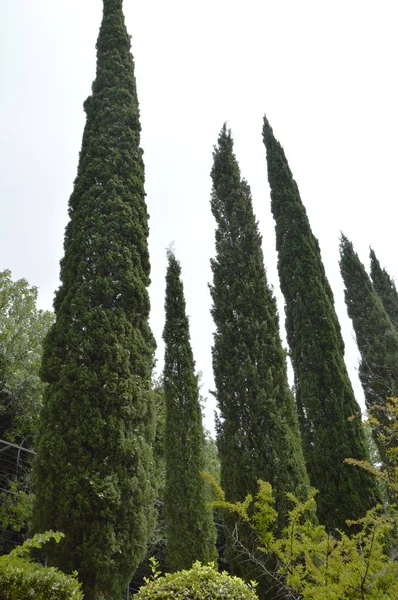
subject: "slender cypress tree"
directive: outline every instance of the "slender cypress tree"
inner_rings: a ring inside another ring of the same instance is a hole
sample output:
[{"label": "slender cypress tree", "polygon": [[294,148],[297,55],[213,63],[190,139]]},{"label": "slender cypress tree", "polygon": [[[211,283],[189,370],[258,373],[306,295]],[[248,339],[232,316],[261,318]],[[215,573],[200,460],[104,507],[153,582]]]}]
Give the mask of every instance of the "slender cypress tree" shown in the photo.
[{"label": "slender cypress tree", "polygon": [[216,559],[215,541],[216,533],[211,510],[206,506],[209,501],[207,489],[202,474],[205,467],[204,456],[204,437],[197,376],[195,374],[195,365],[190,342],[189,324],[186,311],[180,265],[171,249],[168,253],[168,267],[166,279],[166,296],[165,305],[166,319],[163,337],[165,344],[164,388],[166,408],[165,439],[166,481],[164,505],[166,520],[166,558],[169,569],[173,571],[190,568],[196,560],[206,563]]},{"label": "slender cypress tree", "polygon": [[373,249],[370,250],[371,268],[371,277],[373,285],[380,298],[387,313],[396,329],[398,330],[398,292],[394,282],[385,269],[382,269]]},{"label": "slender cypress tree", "polygon": [[213,365],[216,390],[215,394],[220,412],[220,418],[217,425],[217,437],[221,466],[221,484],[229,501],[242,500],[246,495],[257,491],[257,480],[262,479],[271,482],[276,495],[276,506],[280,515],[279,526],[283,526],[287,508],[286,492],[294,492],[302,496],[309,489],[294,402],[287,380],[286,359],[280,338],[278,317],[275,299],[267,282],[261,245],[261,237],[253,211],[250,187],[241,177],[239,167],[234,154],[231,133],[223,126],[213,155],[211,208],[217,223],[216,236],[216,258],[212,260],[213,284],[210,288],[213,302],[212,313],[216,327],[213,350]]},{"label": "slender cypress tree", "polygon": [[311,230],[307,215],[281,145],[275,138],[268,122],[264,117],[263,137],[267,152],[268,176],[271,189],[271,207],[276,223],[276,242],[278,253],[278,267],[281,287],[286,303],[286,326],[295,378],[296,398],[306,460],[311,483],[321,492],[317,498],[319,520],[330,529],[335,527],[344,528],[346,519],[359,518],[374,503],[377,496],[376,484],[368,473],[345,464],[344,459],[350,457],[363,460],[368,458],[364,433],[362,428],[360,408],[355,399],[344,361],[344,345],[334,305],[333,295],[325,274],[318,243]]},{"label": "slender cypress tree", "polygon": [[342,234],[340,248],[340,267],[345,286],[345,297],[348,313],[352,321],[361,358],[359,369],[359,375],[364,391],[367,408],[377,405],[384,405],[387,397],[398,395],[398,334],[385,309],[382,300],[373,285],[351,242]]},{"label": "slender cypress tree", "polygon": [[146,541],[154,521],[154,482],[151,444],[154,434],[154,412],[151,382],[154,342],[148,323],[149,307],[148,291],[150,267],[147,243],[148,227],[144,188],[144,169],[140,145],[140,123],[133,62],[122,10],[122,0],[104,0],[102,22],[97,45],[97,75],[85,107],[87,116],[77,176],[69,206],[70,220],[65,232],[65,254],[61,264],[61,285],[54,302],[56,321],[46,338],[42,366],[42,378],[49,383],[45,398],[35,475],[36,499],[34,511],[34,531],[42,531],[51,528],[65,533],[65,540],[48,550],[49,562],[68,572],[78,570],[87,600],[118,598],[145,551]]}]

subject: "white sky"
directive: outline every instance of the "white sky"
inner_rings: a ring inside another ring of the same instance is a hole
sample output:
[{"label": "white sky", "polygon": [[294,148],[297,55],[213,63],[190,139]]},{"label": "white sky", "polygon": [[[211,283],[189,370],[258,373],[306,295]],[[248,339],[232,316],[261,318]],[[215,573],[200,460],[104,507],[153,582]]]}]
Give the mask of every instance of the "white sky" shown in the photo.
[{"label": "white sky", "polygon": [[[172,240],[181,263],[194,352],[198,370],[203,371],[203,395],[212,387],[211,347],[213,326],[209,311],[210,257],[214,255],[214,223],[210,209],[212,150],[224,120],[231,128],[242,173],[252,187],[255,210],[263,237],[263,248],[269,281],[280,298],[277,276],[274,225],[270,211],[265,152],[261,136],[263,113],[267,114],[276,135],[284,147],[314,231],[319,240],[328,277],[333,289],[347,347],[347,363],[358,399],[363,400],[356,372],[358,357],[343,299],[343,288],[338,267],[338,237],[341,229],[351,240],[367,266],[369,243],[392,277],[398,277],[396,261],[397,197],[396,187],[398,123],[396,0],[337,0],[202,0],[196,3],[178,0],[124,0],[126,23],[132,39],[140,106],[150,226],[152,327],[158,343],[159,371],[163,363],[164,285],[167,247]],[[0,269],[10,268],[15,279],[23,277],[40,289],[40,307],[50,308],[58,280],[68,202],[76,172],[85,118],[82,106],[95,75],[95,45],[102,14],[101,0],[0,0]],[[208,396],[206,426],[212,428],[213,400]],[[280,299],[281,322],[285,320]]]}]

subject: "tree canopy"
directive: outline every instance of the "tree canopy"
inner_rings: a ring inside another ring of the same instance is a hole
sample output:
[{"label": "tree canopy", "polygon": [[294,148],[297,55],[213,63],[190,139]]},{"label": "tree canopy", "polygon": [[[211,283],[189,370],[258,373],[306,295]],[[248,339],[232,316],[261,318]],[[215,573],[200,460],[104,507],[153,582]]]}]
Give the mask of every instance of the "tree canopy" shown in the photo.
[{"label": "tree canopy", "polygon": [[36,442],[42,397],[45,386],[39,376],[39,366],[41,361],[43,340],[53,320],[52,312],[39,310],[37,306],[37,288],[30,286],[24,278],[13,282],[10,271],[0,272],[0,429],[0,438],[33,449]]}]

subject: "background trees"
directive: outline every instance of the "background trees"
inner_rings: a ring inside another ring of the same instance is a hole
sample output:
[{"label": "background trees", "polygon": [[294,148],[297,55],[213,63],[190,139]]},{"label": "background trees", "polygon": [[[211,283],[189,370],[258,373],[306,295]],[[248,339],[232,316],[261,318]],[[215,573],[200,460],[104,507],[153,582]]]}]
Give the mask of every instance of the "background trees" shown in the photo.
[{"label": "background trees", "polygon": [[344,459],[349,457],[367,459],[366,443],[361,424],[361,413],[353,392],[344,361],[344,344],[334,306],[333,294],[325,273],[318,243],[311,230],[308,218],[282,147],[275,138],[268,120],[264,117],[263,137],[267,152],[268,176],[271,189],[271,208],[275,220],[279,278],[286,305],[286,328],[294,372],[296,399],[308,472],[313,486],[319,490],[318,513],[319,519],[329,530],[336,527],[344,528],[346,519],[359,518],[377,500],[377,492],[374,480],[367,472],[353,469],[344,463]]},{"label": "background trees", "polygon": [[145,552],[146,542],[154,522],[154,470],[152,448],[154,433],[154,411],[151,382],[154,341],[148,323],[149,303],[147,290],[150,268],[147,244],[148,220],[144,189],[144,169],[140,145],[140,127],[133,59],[130,53],[130,40],[125,27],[121,0],[104,0],[102,23],[97,44],[97,75],[85,107],[87,117],[77,175],[69,205],[70,219],[65,236],[65,255],[61,264],[61,284],[54,303],[56,321],[45,341],[42,368],[43,379],[49,383],[45,397],[35,473],[36,502],[34,512],[34,530],[41,531],[51,528],[65,532],[65,540],[48,549],[49,562],[68,572],[78,569],[87,600],[119,596]]},{"label": "background trees", "polygon": [[398,292],[394,282],[384,268],[382,269],[374,251],[371,249],[370,253],[371,265],[371,269],[370,274],[373,285],[383,304],[383,305],[395,328],[398,328]]},{"label": "background trees", "polygon": [[351,242],[342,234],[340,246],[340,267],[345,287],[345,299],[348,313],[351,318],[361,359],[359,370],[359,375],[364,391],[366,404],[368,408],[376,404],[384,405],[388,396],[398,395],[398,334],[385,309],[382,301],[375,289]]},{"label": "background trees", "polygon": [[172,250],[169,250],[166,280],[165,321],[163,336],[165,343],[164,389],[166,410],[165,437],[166,483],[165,489],[166,543],[166,556],[168,567],[173,571],[191,567],[196,559],[205,563],[216,559],[215,542],[216,534],[211,511],[207,506],[209,499],[202,473],[205,467],[204,438],[198,384],[190,341],[189,324],[186,312],[180,265],[176,259]]},{"label": "background trees", "polygon": [[[53,320],[52,312],[36,309],[37,289],[31,286],[23,279],[13,282],[10,271],[2,271],[0,275],[0,439],[5,441],[0,448],[0,552],[10,551],[16,543],[20,543],[26,533],[31,515],[32,500],[30,475],[39,426],[39,418],[45,385],[38,376],[42,353],[42,341]],[[22,451],[19,445],[27,449]],[[8,445],[9,441],[16,446]]]},{"label": "background trees", "polygon": [[23,279],[13,282],[10,271],[2,271],[0,275],[0,438],[33,449],[36,442],[43,391],[45,387],[39,376],[39,367],[41,360],[43,339],[53,320],[52,312],[36,309],[37,289],[31,286]]}]

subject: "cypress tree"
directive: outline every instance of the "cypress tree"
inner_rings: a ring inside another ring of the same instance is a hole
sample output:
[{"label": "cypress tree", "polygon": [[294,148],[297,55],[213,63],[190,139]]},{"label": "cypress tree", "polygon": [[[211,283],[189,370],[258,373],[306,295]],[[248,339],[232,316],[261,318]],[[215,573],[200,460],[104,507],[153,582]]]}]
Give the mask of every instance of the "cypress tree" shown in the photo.
[{"label": "cypress tree", "polygon": [[211,261],[213,284],[210,289],[213,302],[212,313],[216,328],[212,353],[217,402],[221,414],[217,424],[217,438],[221,467],[221,485],[229,501],[240,501],[249,493],[256,493],[258,479],[269,481],[274,488],[279,516],[279,527],[283,527],[287,509],[286,491],[304,495],[309,490],[294,402],[287,380],[286,357],[281,343],[276,303],[266,278],[259,230],[253,211],[250,188],[246,181],[241,179],[240,170],[234,153],[231,133],[223,126],[213,155],[211,208],[217,223],[216,236],[216,257]]},{"label": "cypress tree", "polygon": [[305,455],[311,483],[320,492],[317,498],[319,520],[329,529],[336,527],[344,528],[346,519],[359,518],[377,499],[377,488],[373,479],[368,473],[345,464],[344,459],[350,457],[363,461],[368,457],[364,433],[362,428],[360,408],[355,399],[344,361],[344,345],[334,305],[333,295],[325,274],[318,242],[312,232],[307,215],[281,145],[275,138],[268,122],[264,117],[263,137],[267,152],[268,175],[271,192],[271,206],[276,225],[276,243],[278,254],[278,268],[281,288],[285,298],[287,339],[290,347],[294,375],[297,405]]},{"label": "cypress tree", "polygon": [[370,250],[371,268],[371,277],[373,285],[380,298],[387,313],[396,329],[398,330],[398,292],[394,282],[385,269],[382,269],[373,249]]},{"label": "cypress tree", "polygon": [[189,324],[186,310],[180,265],[171,249],[168,253],[168,267],[166,279],[166,294],[165,307],[166,319],[163,337],[165,344],[164,388],[166,409],[165,438],[166,482],[164,504],[166,520],[166,559],[169,569],[173,571],[190,568],[196,560],[206,563],[216,559],[215,542],[216,534],[211,511],[206,505],[209,501],[207,488],[202,474],[205,467],[204,446],[204,437],[197,376],[195,374],[195,365],[190,341]]},{"label": "cypress tree", "polygon": [[67,572],[78,570],[87,600],[119,598],[145,551],[146,541],[154,522],[154,482],[151,444],[154,436],[154,409],[151,391],[151,373],[155,343],[148,324],[149,306],[148,292],[150,267],[147,243],[148,221],[144,189],[144,169],[140,145],[140,122],[133,61],[120,0],[104,0],[102,23],[97,44],[97,73],[90,96],[84,104],[87,117],[77,175],[69,205],[70,220],[65,231],[65,255],[61,262],[61,283],[54,302],[56,321],[45,341],[41,375],[48,385],[45,397],[35,475],[36,497],[33,526],[35,531],[54,529],[65,533],[65,540],[48,550],[49,562]]},{"label": "cypress tree", "polygon": [[375,405],[384,405],[387,397],[398,395],[398,334],[385,309],[382,301],[375,289],[351,242],[342,234],[340,248],[340,267],[345,287],[345,297],[348,313],[352,321],[361,358],[359,369],[359,375],[364,391],[366,406],[370,408]]}]

